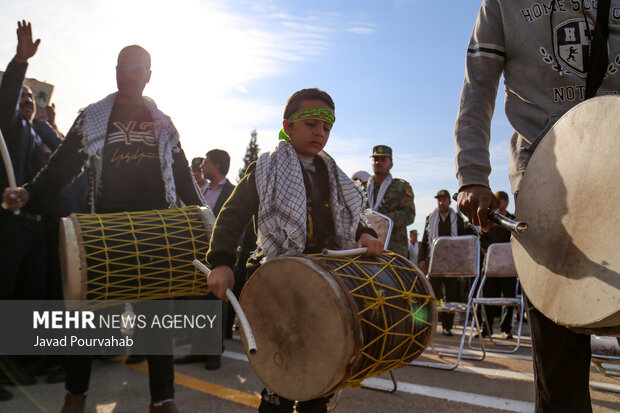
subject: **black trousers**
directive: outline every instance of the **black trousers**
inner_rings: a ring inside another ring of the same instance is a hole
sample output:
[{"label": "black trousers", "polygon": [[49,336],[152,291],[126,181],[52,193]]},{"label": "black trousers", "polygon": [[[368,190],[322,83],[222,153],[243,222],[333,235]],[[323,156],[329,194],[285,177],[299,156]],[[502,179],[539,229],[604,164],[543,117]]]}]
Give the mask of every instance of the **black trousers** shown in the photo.
[{"label": "black trousers", "polygon": [[0,299],[39,300],[47,298],[47,262],[45,233],[43,222],[35,220],[25,213],[16,216],[11,212],[0,209],[0,264]]},{"label": "black trousers", "polygon": [[[165,400],[174,398],[174,374],[173,359],[172,355],[147,355],[149,381],[149,385],[151,397],[151,402],[159,402]],[[67,391],[72,394],[85,394],[88,390],[92,364],[92,356],[68,356],[66,359],[66,381],[65,386]]]},{"label": "black trousers", "polygon": [[[483,297],[495,297],[514,298],[516,295],[516,277],[510,277],[506,278],[502,277],[500,278],[491,278],[487,279],[483,288],[484,292]],[[494,318],[501,314],[500,325],[500,331],[510,333],[512,329],[512,319],[514,307],[510,306],[505,306],[501,307],[497,306],[485,306],[486,319],[491,329],[488,334],[492,333]]]},{"label": "black trousers", "polygon": [[[430,281],[437,299],[445,299],[445,301],[462,301],[464,293],[463,292],[464,285],[463,279],[446,277],[435,278],[431,277]],[[439,320],[441,321],[443,329],[451,329],[453,325],[454,313],[441,312],[439,315]]]},{"label": "black trousers", "polygon": [[527,300],[528,319],[531,331],[534,372],[536,389],[536,413],[542,413],[569,412],[574,413],[588,413],[592,412],[589,388],[590,364],[591,352],[589,335],[578,334],[565,327],[556,324],[542,314]]},{"label": "black trousers", "polygon": [[[279,396],[269,389],[268,388],[264,388],[261,393],[261,402],[258,409],[258,413],[293,413],[294,401]],[[330,396],[299,402],[296,408],[297,413],[327,413],[327,404],[332,396]]]},{"label": "black trousers", "polygon": [[[147,329],[136,329],[139,333],[134,335],[134,345],[132,349],[133,354],[145,354],[144,350],[150,341],[158,340],[166,344],[166,355],[147,355],[150,394],[152,403],[174,398],[174,368],[172,352],[172,329],[157,333],[153,330]],[[88,390],[93,356],[66,356],[66,390],[72,394],[85,394]],[[159,317],[172,312],[172,300],[160,300],[156,313]],[[154,315],[152,308],[146,307],[140,301],[132,304],[136,313]],[[105,312],[118,310],[105,308],[97,311]]]}]

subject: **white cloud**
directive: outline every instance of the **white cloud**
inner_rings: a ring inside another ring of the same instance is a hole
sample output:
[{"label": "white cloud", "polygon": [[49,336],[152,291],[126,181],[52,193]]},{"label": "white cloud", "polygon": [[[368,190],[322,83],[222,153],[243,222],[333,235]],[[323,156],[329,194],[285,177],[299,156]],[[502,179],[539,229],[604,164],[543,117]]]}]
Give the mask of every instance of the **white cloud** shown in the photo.
[{"label": "white cloud", "polygon": [[180,132],[183,145],[188,158],[202,155],[214,146],[227,150],[232,158],[231,177],[235,176],[248,143],[251,130],[258,127],[260,148],[272,149],[277,142],[277,130],[260,130],[267,125],[279,126],[284,101],[275,103],[254,95],[256,81],[285,73],[293,65],[325,53],[331,46],[331,37],[344,26],[344,18],[338,13],[311,13],[301,16],[278,12],[279,8],[269,1],[247,3],[251,13],[241,14],[225,1],[207,3],[196,0],[177,2],[172,8],[168,1],[148,1],[92,0],[84,2],[66,0],[44,3],[34,0],[24,0],[4,6],[0,22],[0,61],[8,62],[12,58],[16,43],[14,28],[23,10],[28,10],[35,36],[42,38],[40,50],[30,61],[28,75],[55,84],[54,99],[58,111],[57,122],[62,131],[68,131],[79,109],[102,98],[116,90],[114,68],[118,51],[127,44],[138,43],[151,52],[153,76],[144,93],[154,98],[162,110],[170,115]]},{"label": "white cloud", "polygon": [[372,34],[376,31],[372,28],[368,27],[352,27],[345,30],[347,31],[356,34],[363,35],[367,35]]}]

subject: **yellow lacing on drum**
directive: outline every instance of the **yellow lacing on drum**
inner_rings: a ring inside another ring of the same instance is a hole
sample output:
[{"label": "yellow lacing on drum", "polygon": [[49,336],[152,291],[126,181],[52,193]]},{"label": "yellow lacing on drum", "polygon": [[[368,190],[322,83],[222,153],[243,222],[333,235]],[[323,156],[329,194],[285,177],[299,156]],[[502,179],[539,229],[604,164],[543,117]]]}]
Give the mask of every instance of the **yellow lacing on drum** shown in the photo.
[{"label": "yellow lacing on drum", "polygon": [[[365,343],[361,350],[361,356],[371,363],[361,370],[356,372],[337,388],[332,391],[335,392],[349,386],[359,387],[364,380],[370,377],[377,376],[393,369],[407,365],[424,351],[426,344],[421,342],[432,333],[433,325],[432,320],[428,317],[431,311],[429,306],[435,306],[437,301],[435,297],[414,292],[419,281],[420,273],[410,267],[401,266],[394,262],[400,256],[390,253],[381,255],[389,258],[375,274],[367,274],[365,269],[360,265],[377,265],[377,261],[364,260],[364,257],[358,256],[333,258],[329,257],[320,257],[321,261],[334,261],[342,263],[338,268],[332,268],[340,277],[356,279],[361,284],[349,292],[352,296],[363,300],[364,306],[358,313],[362,322],[370,326],[379,333],[372,341]],[[411,318],[425,326],[414,332],[415,323],[412,323],[412,330],[406,333],[395,332],[396,327]],[[377,280],[379,274],[388,270],[398,281],[400,289],[382,283]],[[385,311],[388,307],[398,314],[402,314],[401,318],[389,326]],[[406,286],[396,270],[401,270],[414,275],[414,282]],[[394,348],[386,349],[386,345],[394,335],[406,338]],[[382,340],[381,350],[379,356],[368,353],[368,348]],[[348,266],[357,266],[359,276],[345,274],[341,270]],[[409,310],[395,305],[390,302],[405,299],[409,304]],[[363,288],[370,285],[375,296],[369,296],[358,293]],[[361,317],[366,313],[371,313],[368,318]],[[404,354],[400,357],[394,357],[395,353]],[[386,296],[386,291],[394,295]]]},{"label": "yellow lacing on drum", "polygon": [[[201,211],[196,206],[176,209],[104,214],[76,214],[88,265],[87,295],[89,300],[96,301],[94,308],[104,306],[100,301],[117,300],[147,300],[192,295],[203,295],[209,292],[204,274],[196,269],[192,263],[193,259],[203,259],[208,249],[209,239]],[[139,263],[134,265],[125,264],[121,261],[129,259]]]}]

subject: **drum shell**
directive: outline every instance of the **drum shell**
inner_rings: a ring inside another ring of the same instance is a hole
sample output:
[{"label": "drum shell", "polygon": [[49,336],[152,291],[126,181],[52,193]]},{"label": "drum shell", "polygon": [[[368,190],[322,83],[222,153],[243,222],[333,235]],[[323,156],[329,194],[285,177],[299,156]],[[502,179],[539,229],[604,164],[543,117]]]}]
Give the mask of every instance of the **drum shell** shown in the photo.
[{"label": "drum shell", "polygon": [[[267,386],[281,396],[294,400],[307,400],[325,396],[351,384],[352,379],[365,372],[359,372],[367,364],[362,350],[365,346],[360,307],[351,294],[350,289],[334,271],[317,257],[301,256],[288,256],[272,260],[262,265],[247,282],[240,296],[240,301],[254,331],[259,350],[256,355],[248,354],[252,367]],[[437,315],[434,301],[430,301],[429,308],[430,327],[427,335],[419,337],[424,348],[431,342],[437,320]],[[391,361],[376,368],[385,369],[367,377],[407,364]],[[430,285],[422,275],[420,285],[424,285],[430,298],[433,294]],[[408,359],[408,363],[422,352],[423,348]],[[242,334],[242,340],[247,353],[247,345]],[[399,256],[400,264],[407,260]]]},{"label": "drum shell", "polygon": [[[202,295],[207,294],[206,277],[192,266],[192,259],[203,259],[206,253],[214,219],[212,212],[206,207],[189,206],[184,208],[109,214],[74,214],[62,219],[60,227],[60,252],[64,298],[70,306],[86,305],[75,300],[96,300],[96,307],[117,304],[113,301],[131,301],[166,298],[188,295]],[[155,291],[153,285],[169,285],[165,292]],[[113,286],[119,284],[120,279],[124,286],[117,295]],[[123,260],[132,262],[121,268],[113,265]],[[154,255],[158,255],[156,266],[148,263],[148,256],[152,261]],[[109,252],[109,271],[103,268]],[[136,285],[135,291],[129,291],[132,282]],[[179,264],[183,265],[182,271],[176,271]],[[136,230],[135,227],[145,227],[145,231]],[[179,255],[180,244],[185,250]],[[122,232],[126,233],[122,237],[117,234]],[[184,221],[188,222],[186,229]]]}]

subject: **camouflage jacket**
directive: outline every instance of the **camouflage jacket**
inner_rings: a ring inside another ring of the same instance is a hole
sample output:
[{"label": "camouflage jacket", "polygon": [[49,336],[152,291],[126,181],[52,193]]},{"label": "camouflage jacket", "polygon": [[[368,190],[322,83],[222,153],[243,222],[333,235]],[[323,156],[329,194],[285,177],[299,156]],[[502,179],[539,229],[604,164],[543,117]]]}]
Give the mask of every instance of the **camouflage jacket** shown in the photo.
[{"label": "camouflage jacket", "polygon": [[[410,184],[405,180],[394,178],[387,190],[377,211],[378,212],[387,216],[393,220],[393,228],[388,249],[402,256],[407,256],[408,248],[407,225],[413,223],[415,218],[415,212],[414,195]],[[366,187],[369,185],[367,181]]]}]

